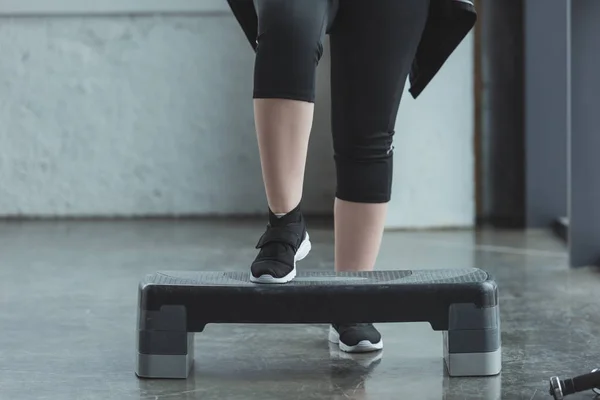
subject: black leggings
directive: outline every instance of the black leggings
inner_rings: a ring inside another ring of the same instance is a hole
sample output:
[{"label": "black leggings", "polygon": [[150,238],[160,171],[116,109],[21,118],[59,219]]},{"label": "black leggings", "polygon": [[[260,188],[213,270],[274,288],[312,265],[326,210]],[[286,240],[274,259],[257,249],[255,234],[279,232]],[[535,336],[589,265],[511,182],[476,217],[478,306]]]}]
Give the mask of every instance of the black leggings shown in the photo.
[{"label": "black leggings", "polygon": [[364,203],[382,203],[390,201],[393,168],[392,157],[392,141],[397,112],[408,74],[426,22],[429,6],[429,0],[339,0],[291,0],[253,0],[258,16],[258,32],[254,82],[254,98],[278,98],[314,102],[316,69],[323,52],[323,41],[326,34],[330,34],[331,60],[331,109],[333,144],[337,175],[336,197],[343,200]]}]

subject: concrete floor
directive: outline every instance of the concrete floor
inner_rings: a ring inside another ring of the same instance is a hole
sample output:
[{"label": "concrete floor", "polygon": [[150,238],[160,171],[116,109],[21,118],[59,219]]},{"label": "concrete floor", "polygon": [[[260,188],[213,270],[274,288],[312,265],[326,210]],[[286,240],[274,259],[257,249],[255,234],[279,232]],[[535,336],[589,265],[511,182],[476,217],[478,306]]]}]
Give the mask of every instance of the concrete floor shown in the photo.
[{"label": "concrete floor", "polygon": [[[262,326],[250,325],[208,326],[204,333],[196,335],[196,364],[191,379],[174,381],[138,380],[134,375],[136,292],[138,279],[156,270],[245,270],[255,254],[254,246],[265,222],[131,221],[127,222],[0,222],[0,400],[44,399],[152,399],[169,400],[194,399],[260,400],[277,399],[447,399],[547,399],[547,379],[554,374],[563,377],[586,372],[600,365],[598,327],[600,323],[600,274],[594,269],[568,270],[564,245],[546,232],[486,231],[387,233],[384,241],[378,269],[422,269],[480,267],[496,275],[501,298],[504,369],[501,377],[450,379],[444,376],[441,335],[425,324],[379,324],[386,346],[382,354],[348,357],[328,345],[325,326]],[[312,227],[313,253],[299,268],[328,270],[332,268],[332,230]],[[568,398],[592,399],[590,392]]]}]

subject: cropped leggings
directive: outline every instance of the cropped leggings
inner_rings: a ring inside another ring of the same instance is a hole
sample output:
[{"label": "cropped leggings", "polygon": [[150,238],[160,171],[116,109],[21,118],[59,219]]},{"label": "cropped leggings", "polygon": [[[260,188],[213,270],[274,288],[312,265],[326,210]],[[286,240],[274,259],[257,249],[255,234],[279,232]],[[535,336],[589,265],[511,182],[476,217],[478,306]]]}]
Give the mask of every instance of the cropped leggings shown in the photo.
[{"label": "cropped leggings", "polygon": [[333,145],[337,179],[336,197],[343,200],[362,203],[384,203],[390,201],[393,169],[393,151],[392,142],[396,117],[404,86],[427,20],[430,0],[253,0],[259,18],[254,77],[254,98],[275,98],[314,102],[316,69],[323,53],[323,42],[326,34],[330,35],[331,67],[331,110]]}]

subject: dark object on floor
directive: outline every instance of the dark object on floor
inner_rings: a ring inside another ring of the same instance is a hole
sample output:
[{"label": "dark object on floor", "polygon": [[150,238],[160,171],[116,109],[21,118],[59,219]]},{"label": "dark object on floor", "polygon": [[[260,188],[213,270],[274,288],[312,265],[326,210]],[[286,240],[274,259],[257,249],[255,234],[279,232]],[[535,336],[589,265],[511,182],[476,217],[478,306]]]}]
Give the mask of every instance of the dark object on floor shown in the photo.
[{"label": "dark object on floor", "polygon": [[563,241],[568,242],[569,225],[569,221],[567,217],[561,217],[557,219],[556,219],[552,225],[552,229],[556,236],[563,240]]},{"label": "dark object on floor", "polygon": [[208,323],[265,323],[312,324],[386,322],[429,322],[435,331],[444,331],[444,359],[450,376],[487,376],[499,374],[501,369],[500,319],[496,284],[487,273],[478,269],[460,270],[386,271],[351,273],[315,272],[300,273],[295,280],[285,285],[263,285],[250,283],[248,272],[160,272],[147,276],[139,285],[137,376],[148,378],[187,378],[193,364],[193,332],[202,332]]},{"label": "dark object on floor", "polygon": [[562,400],[565,396],[589,390],[593,390],[598,395],[600,395],[600,369],[595,369],[590,373],[563,380],[555,376],[555,377],[550,378],[550,393],[554,398],[556,400]]}]

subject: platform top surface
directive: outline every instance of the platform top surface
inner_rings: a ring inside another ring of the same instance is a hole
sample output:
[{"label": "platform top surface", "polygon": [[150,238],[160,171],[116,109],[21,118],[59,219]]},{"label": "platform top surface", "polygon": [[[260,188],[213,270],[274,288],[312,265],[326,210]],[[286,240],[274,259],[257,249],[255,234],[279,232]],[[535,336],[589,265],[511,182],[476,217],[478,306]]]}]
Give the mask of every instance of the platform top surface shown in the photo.
[{"label": "platform top surface", "polygon": [[[307,271],[299,272],[296,278],[285,286],[346,285],[384,285],[449,284],[459,284],[482,283],[491,279],[486,272],[479,269],[448,269],[446,270],[408,270],[340,273],[316,271]],[[173,271],[172,271],[162,271],[147,276],[144,282],[148,284],[183,286],[256,286],[257,284],[250,282],[248,272]],[[280,285],[259,285],[263,286],[282,286]]]}]

